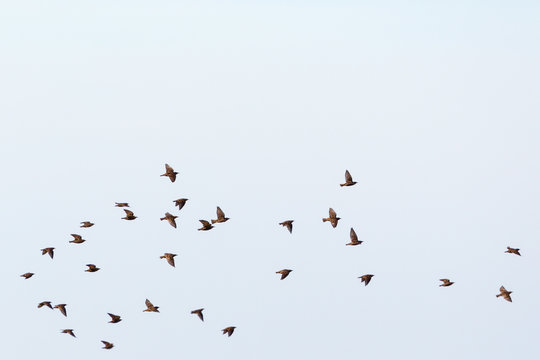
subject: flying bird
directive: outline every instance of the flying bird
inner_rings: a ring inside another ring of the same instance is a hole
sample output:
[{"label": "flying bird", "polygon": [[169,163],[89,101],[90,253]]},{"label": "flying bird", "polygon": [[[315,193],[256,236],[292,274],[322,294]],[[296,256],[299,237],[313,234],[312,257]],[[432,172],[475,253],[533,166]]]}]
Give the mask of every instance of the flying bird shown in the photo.
[{"label": "flying bird", "polygon": [[127,203],[121,203],[115,202],[115,207],[129,207],[129,204]]},{"label": "flying bird", "polygon": [[54,256],[54,249],[56,248],[52,247],[48,247],[48,248],[41,249],[42,253],[42,255],[49,254],[49,255],[51,258],[51,260]]},{"label": "flying bird", "polygon": [[200,321],[204,321],[204,317],[202,311],[205,309],[203,308],[199,309],[198,309],[191,311],[191,314],[197,314],[197,316],[202,320]]},{"label": "flying bird", "polygon": [[344,184],[340,184],[341,187],[346,186],[351,186],[356,184],[358,182],[353,181],[352,177],[348,170],[346,170],[345,175],[345,182]]},{"label": "flying bird", "polygon": [[171,214],[168,212],[166,212],[164,217],[159,219],[162,220],[160,221],[167,220],[172,227],[176,228],[177,226],[175,220],[178,216],[175,216]]},{"label": "flying bird", "polygon": [[160,259],[166,259],[169,264],[174,267],[175,267],[175,262],[174,257],[178,255],[176,254],[168,253],[164,253],[164,255],[160,256]]},{"label": "flying bird", "polygon": [[33,273],[32,273],[29,272],[25,273],[19,276],[26,278],[24,279],[27,279],[31,278],[34,274],[35,273]]},{"label": "flying bird", "polygon": [[154,306],[147,298],[145,302],[147,309],[143,310],[143,312],[159,312],[159,306]]},{"label": "flying bird", "polygon": [[361,278],[361,282],[364,282],[365,284],[365,286],[367,286],[371,280],[374,275],[370,274],[365,274],[367,275],[363,275],[357,278]]},{"label": "flying bird", "polygon": [[227,216],[226,218],[224,213],[218,205],[217,209],[216,214],[217,212],[217,219],[212,219],[211,222],[212,224],[216,223],[220,223],[225,222],[230,219]]},{"label": "flying bird", "polygon": [[277,271],[276,274],[281,274],[281,276],[280,280],[282,280],[286,278],[293,270],[287,269],[282,269],[284,270]]},{"label": "flying bird", "polygon": [[67,317],[66,304],[57,304],[59,305],[55,305],[54,308],[60,309],[59,310],[63,315]]},{"label": "flying bird", "polygon": [[106,341],[101,340],[103,341],[101,341],[104,345],[103,349],[112,349],[114,346],[114,344]]},{"label": "flying bird", "polygon": [[174,169],[167,164],[165,164],[166,172],[163,174],[159,176],[167,176],[172,181],[170,182],[175,182],[176,178],[176,176],[178,173],[179,172],[175,172]]},{"label": "flying bird", "polygon": [[113,313],[109,313],[107,314],[111,317],[111,321],[108,322],[111,323],[117,323],[123,320],[121,318],[119,315],[111,314]]},{"label": "flying bird", "polygon": [[439,280],[443,282],[443,283],[438,286],[443,287],[445,287],[450,286],[455,283],[453,282],[448,279],[441,279]]},{"label": "flying bird", "polygon": [[71,235],[74,239],[68,242],[71,243],[80,244],[86,241],[87,240],[82,239],[82,236],[77,234],[71,234]]},{"label": "flying bird", "polygon": [[232,335],[236,327],[235,326],[232,326],[228,327],[224,329],[222,329],[223,334],[228,334],[229,338]]},{"label": "flying bird", "polygon": [[516,248],[512,248],[508,246],[507,247],[507,251],[504,252],[507,253],[511,253],[521,256],[519,252],[520,249]]},{"label": "flying bird", "polygon": [[50,308],[50,309],[54,309],[53,308],[50,301],[42,301],[44,302],[40,302],[37,307],[40,308],[44,306],[46,306]]},{"label": "flying bird", "polygon": [[329,217],[327,218],[323,218],[322,220],[323,222],[330,221],[331,224],[334,229],[338,224],[338,222],[341,218],[336,216],[336,212],[331,208],[329,208]]},{"label": "flying bird", "polygon": [[87,221],[83,221],[82,223],[81,221],[81,226],[79,227],[84,228],[88,228],[94,225],[94,223]]},{"label": "flying bird", "polygon": [[345,244],[353,246],[361,244],[364,241],[359,241],[356,233],[352,227],[351,226],[350,233],[350,243]]},{"label": "flying bird", "polygon": [[181,210],[189,199],[183,198],[182,198],[173,201],[176,207],[177,205],[180,211]]},{"label": "flying bird", "polygon": [[198,220],[201,222],[202,226],[202,227],[197,230],[201,230],[206,231],[212,229],[214,226],[209,223],[208,221],[204,220]]},{"label": "flying bird", "polygon": [[501,286],[500,289],[500,293],[496,295],[496,297],[500,297],[501,296],[506,300],[510,302],[512,302],[510,295],[512,292],[513,291],[508,291],[503,287],[505,286]]},{"label": "flying bird", "polygon": [[84,271],[87,272],[96,272],[101,269],[95,266],[97,265],[91,264],[87,264],[88,269]]},{"label": "flying bird", "polygon": [[287,220],[280,223],[278,224],[287,228],[287,229],[291,234],[293,229],[293,224],[294,220]]},{"label": "flying bird", "polygon": [[137,216],[134,216],[134,213],[132,211],[125,209],[124,210],[126,214],[126,216],[121,219],[129,220],[133,220],[137,218]]},{"label": "flying bird", "polygon": [[65,329],[61,331],[61,333],[65,333],[70,335],[74,337],[76,337],[73,331],[73,329]]}]

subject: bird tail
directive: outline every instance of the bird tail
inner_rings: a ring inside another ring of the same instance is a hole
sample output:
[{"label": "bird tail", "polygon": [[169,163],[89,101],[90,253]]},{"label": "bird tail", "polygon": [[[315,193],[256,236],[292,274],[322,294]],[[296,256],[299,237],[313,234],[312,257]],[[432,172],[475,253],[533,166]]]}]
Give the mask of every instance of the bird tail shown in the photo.
[{"label": "bird tail", "polygon": [[340,184],[341,187],[345,186],[347,184]]},{"label": "bird tail", "polygon": [[212,219],[211,222],[213,224],[214,224],[218,221],[213,219]]},{"label": "bird tail", "polygon": [[497,294],[496,297],[498,297],[502,296],[502,294]]},{"label": "bird tail", "polygon": [[322,221],[325,222],[329,221],[329,219],[327,218],[322,218]]},{"label": "bird tail", "polygon": [[166,217],[162,217],[164,218],[160,218],[161,221],[166,220]]}]

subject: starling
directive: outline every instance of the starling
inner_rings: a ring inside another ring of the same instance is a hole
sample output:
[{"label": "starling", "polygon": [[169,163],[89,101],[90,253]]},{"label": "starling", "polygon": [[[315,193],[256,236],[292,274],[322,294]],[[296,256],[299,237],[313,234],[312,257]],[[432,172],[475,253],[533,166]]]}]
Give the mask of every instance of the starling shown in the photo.
[{"label": "starling", "polygon": [[132,211],[125,209],[124,210],[126,214],[126,216],[121,219],[129,220],[133,220],[137,218],[137,216],[134,216],[134,213]]},{"label": "starling", "polygon": [[183,198],[176,200],[173,201],[175,205],[179,207],[179,210],[181,210],[184,206],[188,200],[189,199]]},{"label": "starling", "polygon": [[65,307],[68,305],[65,304],[57,304],[59,305],[55,305],[54,308],[60,309],[59,310],[63,315],[67,317],[67,312]]},{"label": "starling", "polygon": [[512,292],[513,291],[508,291],[503,287],[505,286],[501,286],[500,289],[500,294],[497,294],[496,297],[500,297],[501,296],[506,300],[510,302],[512,302],[510,295]]},{"label": "starling", "polygon": [[350,243],[345,244],[353,246],[361,244],[364,241],[359,241],[357,235],[352,227],[351,226],[350,233]]},{"label": "starling", "polygon": [[83,228],[87,228],[90,227],[94,225],[94,223],[87,221],[83,221],[82,223],[81,221],[81,226],[79,227]]},{"label": "starling", "polygon": [[345,182],[344,184],[340,184],[341,187],[346,186],[351,186],[356,184],[358,182],[353,181],[352,177],[349,172],[350,171],[346,170],[345,175]]},{"label": "starling", "polygon": [[361,278],[361,282],[364,282],[365,284],[365,286],[367,286],[371,280],[374,275],[370,274],[365,274],[367,275],[364,275],[357,278]]},{"label": "starling", "polygon": [[42,255],[49,254],[49,255],[51,258],[51,260],[54,256],[54,249],[56,248],[50,247],[42,249],[41,248],[42,254]]},{"label": "starling", "polygon": [[26,278],[24,279],[28,279],[34,275],[34,273],[33,273],[27,272],[29,273],[25,273],[19,276]]},{"label": "starling", "polygon": [[171,167],[167,164],[165,164],[165,166],[166,170],[164,174],[160,175],[161,176],[167,176],[172,181],[170,182],[175,182],[176,178],[176,176],[178,173],[179,172],[175,172],[172,167]]},{"label": "starling", "polygon": [[212,224],[216,223],[220,223],[225,222],[230,219],[224,216],[226,215],[224,213],[218,205],[217,209],[216,214],[217,212],[217,219],[212,219],[211,222]]},{"label": "starling", "polygon": [[115,207],[129,207],[129,204],[127,203],[121,203],[115,202]]},{"label": "starling", "polygon": [[159,219],[162,220],[160,221],[167,220],[171,226],[175,228],[177,227],[176,224],[175,219],[179,216],[175,216],[171,214],[168,212],[166,212],[164,217]]},{"label": "starling", "polygon": [[103,341],[101,341],[104,345],[103,349],[112,349],[114,346],[114,344],[106,341],[101,340]]},{"label": "starling", "polygon": [[232,335],[236,327],[232,326],[230,327],[228,327],[224,329],[222,329],[223,334],[228,334],[229,338]]},{"label": "starling", "polygon": [[507,251],[504,252],[507,253],[511,253],[521,256],[519,252],[520,249],[516,248],[512,248],[507,246]]},{"label": "starling", "polygon": [[111,313],[109,313],[107,314],[111,317],[111,321],[108,322],[111,323],[117,323],[123,320],[121,318],[119,315],[115,315]]},{"label": "starling", "polygon": [[280,223],[278,224],[287,228],[290,233],[292,233],[293,225],[294,220],[287,220]]},{"label": "starling", "polygon": [[159,306],[154,306],[147,298],[145,302],[147,309],[143,310],[143,312],[159,312]]},{"label": "starling", "polygon": [[73,329],[65,329],[61,331],[61,333],[65,333],[70,335],[74,337],[76,337],[73,331]]},{"label": "starling", "polygon": [[86,272],[96,272],[101,269],[97,267],[93,264],[89,264],[85,265],[89,268],[88,269],[84,271]]},{"label": "starling", "polygon": [[443,287],[445,287],[450,286],[455,283],[453,282],[452,282],[448,279],[441,279],[439,280],[443,282],[443,283],[438,286]]},{"label": "starling", "polygon": [[197,316],[202,320],[200,321],[204,321],[204,317],[202,312],[204,309],[205,308],[200,308],[202,309],[199,309],[191,311],[191,314],[197,314]]},{"label": "starling", "polygon": [[322,220],[323,222],[330,221],[331,224],[334,229],[338,224],[338,221],[342,218],[340,218],[336,216],[336,212],[331,208],[329,210],[329,217],[327,218],[323,218]]},{"label": "starling", "polygon": [[37,307],[40,308],[44,306],[46,306],[50,308],[50,309],[54,309],[53,308],[50,301],[44,301],[40,303],[39,303]]},{"label": "starling", "polygon": [[198,229],[198,230],[202,230],[204,231],[212,229],[214,226],[209,223],[208,221],[204,220],[198,220],[201,222],[202,226],[203,227]]},{"label": "starling", "polygon": [[169,264],[174,267],[175,267],[175,262],[174,257],[178,255],[176,254],[168,253],[164,253],[164,255],[160,256],[160,259],[166,259]]},{"label": "starling", "polygon": [[86,241],[87,240],[82,239],[82,236],[77,234],[71,234],[71,235],[74,239],[68,242],[71,243],[80,244]]},{"label": "starling", "polygon": [[277,271],[276,274],[281,274],[281,276],[280,280],[282,280],[286,278],[293,270],[287,269],[282,269],[284,270]]}]

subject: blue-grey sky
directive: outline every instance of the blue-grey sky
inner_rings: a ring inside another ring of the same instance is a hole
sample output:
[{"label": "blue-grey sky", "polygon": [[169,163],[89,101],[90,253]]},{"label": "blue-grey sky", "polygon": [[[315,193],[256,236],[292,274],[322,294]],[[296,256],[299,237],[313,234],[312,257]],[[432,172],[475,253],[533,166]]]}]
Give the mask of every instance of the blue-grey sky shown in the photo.
[{"label": "blue-grey sky", "polygon": [[[540,355],[535,343],[540,333],[537,280],[539,259],[540,95],[539,5],[533,1],[308,1],[23,1],[0,3],[0,148],[3,168],[1,217],[3,238],[1,359],[86,359],[107,358],[266,359],[398,359],[537,359]],[[232,219],[208,232],[197,231],[199,219],[214,218],[217,205]],[[68,317],[36,305],[43,300],[67,304]],[[128,223],[113,202],[129,202],[138,219]],[[336,229],[321,221],[331,206],[342,219]],[[180,172],[175,184],[161,176],[166,162]],[[351,226],[365,243],[355,247],[345,246]],[[179,216],[177,230],[158,219],[167,211]],[[511,303],[495,297],[501,284],[513,291]],[[175,269],[158,257],[165,252],[177,253]],[[142,312],[146,297],[160,308],[160,314]],[[359,184],[341,189],[346,168]],[[286,219],[295,219],[292,235],[277,224]],[[180,213],[171,202],[182,196],[190,199]],[[85,244],[69,244],[71,232],[84,235]],[[123,316],[122,323],[108,324],[107,311]],[[55,259],[41,255],[40,248],[56,247]],[[507,245],[520,248],[522,257],[504,253]],[[357,277],[367,273],[376,275],[367,287]],[[275,272],[284,268],[295,270],[284,281]],[[205,307],[205,323],[189,311]],[[114,342],[115,349],[102,351],[100,339]],[[229,339],[219,331],[228,326],[238,327]],[[88,262],[102,268],[98,273],[84,273]],[[449,288],[438,287],[440,277],[456,282]],[[79,221],[95,221],[93,228],[79,229]],[[27,271],[37,274],[27,281],[18,276]],[[59,332],[72,327],[78,339]]]}]

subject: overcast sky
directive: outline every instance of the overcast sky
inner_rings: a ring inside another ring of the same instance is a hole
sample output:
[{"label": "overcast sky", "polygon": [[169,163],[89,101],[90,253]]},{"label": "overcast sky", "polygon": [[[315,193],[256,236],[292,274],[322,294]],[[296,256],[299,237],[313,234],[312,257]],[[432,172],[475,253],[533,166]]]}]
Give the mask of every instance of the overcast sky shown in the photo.
[{"label": "overcast sky", "polygon": [[[184,1],[25,0],[0,3],[0,151],[2,160],[1,235],[3,243],[0,350],[1,359],[147,359],[159,357],[194,359],[478,359],[538,359],[540,289],[536,286],[539,268],[540,92],[539,5],[534,1]],[[198,231],[200,219],[214,219],[217,205],[232,219],[207,232]],[[36,305],[43,300],[67,304],[68,317]],[[114,202],[128,202],[138,219],[126,222]],[[331,206],[341,218],[337,229],[322,221]],[[161,176],[166,162],[180,173],[174,183]],[[177,230],[159,219],[167,211],[179,216]],[[501,285],[512,291],[512,303],[495,297]],[[158,257],[165,252],[177,253],[175,269]],[[364,243],[346,247],[352,226]],[[161,309],[159,314],[144,312],[146,297]],[[341,188],[347,168],[358,185]],[[56,247],[54,260],[41,255],[40,248]],[[282,282],[275,272],[285,267],[294,271]],[[68,243],[73,232],[88,240],[80,245]],[[292,235],[277,223],[294,218]],[[123,322],[109,325],[108,311],[122,316]],[[357,277],[367,273],[376,275],[367,287]],[[173,199],[190,198],[181,211],[174,207]],[[520,248],[522,257],[503,253],[508,246]],[[205,307],[204,323],[189,311]],[[227,326],[238,327],[230,339],[220,332]],[[101,339],[115,343],[113,350],[101,350]],[[95,273],[83,272],[90,262],[102,269]],[[451,287],[439,287],[441,277],[456,282]],[[94,221],[95,227],[80,229],[80,221]],[[28,281],[19,276],[27,271],[36,273]],[[77,339],[59,331],[73,328]]]}]

